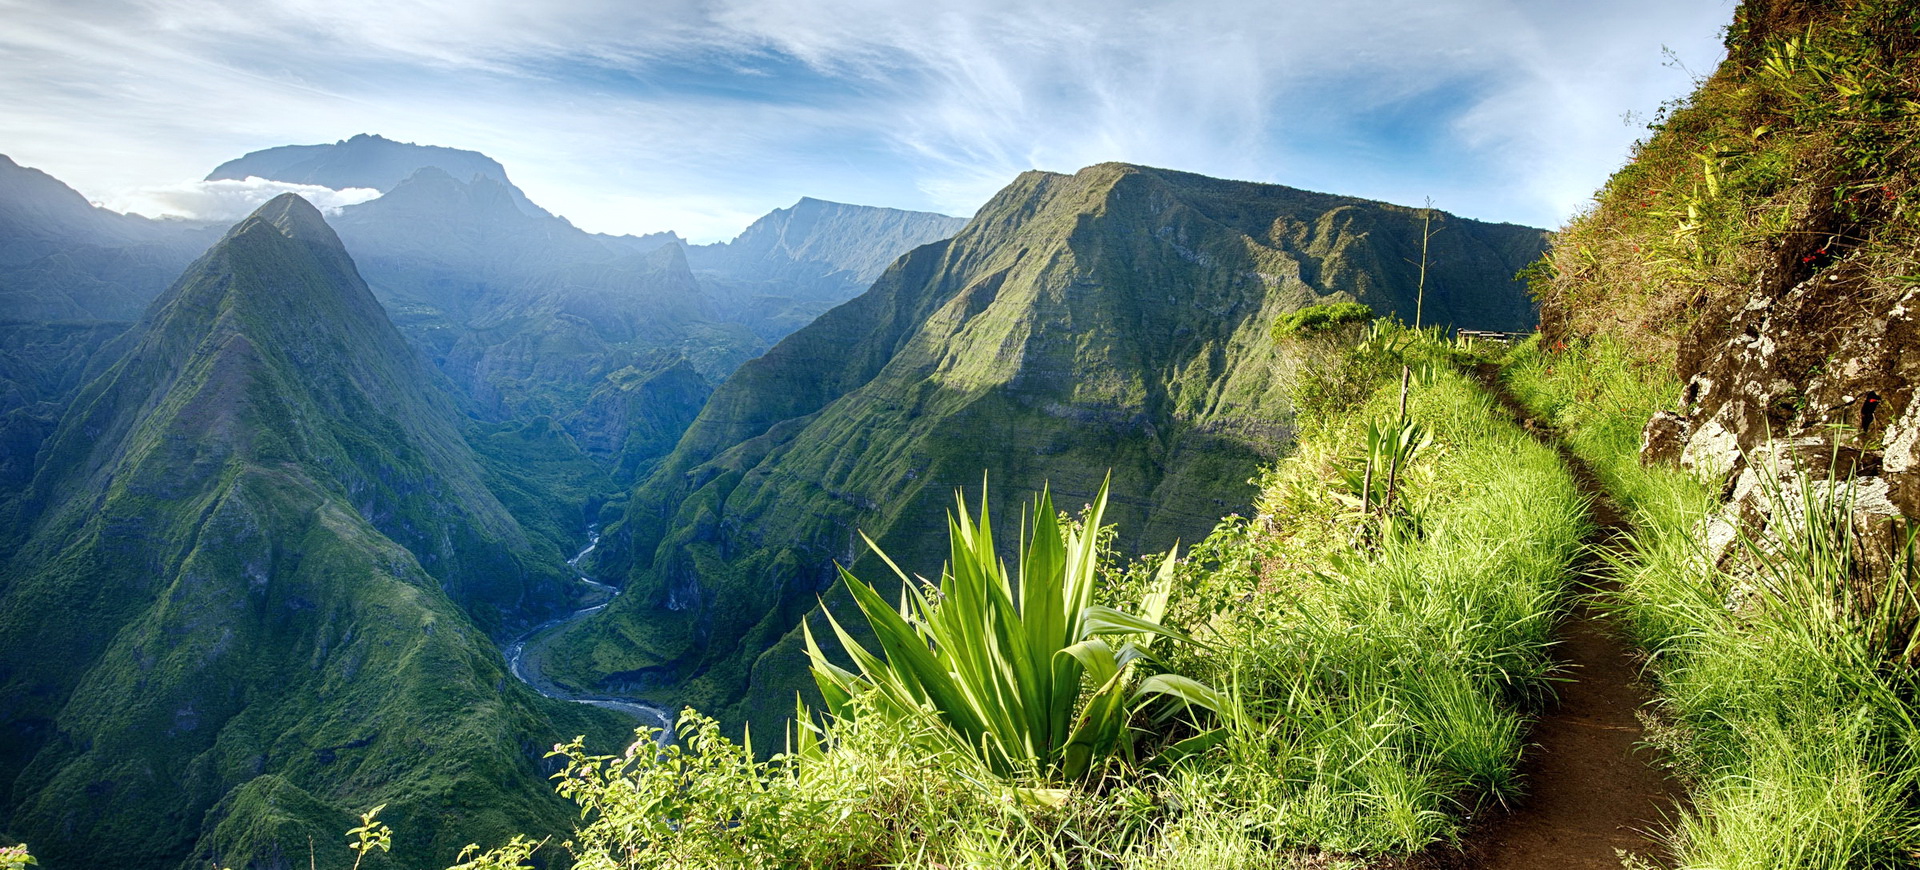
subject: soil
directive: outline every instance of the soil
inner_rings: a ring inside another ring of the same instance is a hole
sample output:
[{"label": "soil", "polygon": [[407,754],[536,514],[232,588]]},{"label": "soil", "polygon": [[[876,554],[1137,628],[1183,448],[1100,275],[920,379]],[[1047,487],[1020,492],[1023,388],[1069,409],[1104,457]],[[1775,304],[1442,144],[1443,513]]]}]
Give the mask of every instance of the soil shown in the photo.
[{"label": "soil", "polygon": [[[1587,556],[1579,574],[1583,588],[1574,611],[1562,627],[1558,652],[1567,669],[1556,703],[1537,723],[1522,771],[1532,790],[1517,806],[1479,821],[1463,838],[1464,848],[1442,847],[1422,856],[1411,865],[1426,870],[1478,867],[1482,870],[1619,869],[1630,854],[1649,866],[1662,867],[1663,841],[1685,800],[1681,784],[1665,770],[1657,751],[1648,745],[1639,714],[1649,697],[1639,678],[1638,662],[1611,616],[1592,605],[1613,588],[1613,581],[1597,554]],[[1627,532],[1627,524],[1590,469],[1500,387],[1492,367],[1484,367],[1480,376],[1528,431],[1559,451],[1571,468],[1582,491],[1592,497],[1596,530],[1588,541],[1596,551],[1613,546]]]}]

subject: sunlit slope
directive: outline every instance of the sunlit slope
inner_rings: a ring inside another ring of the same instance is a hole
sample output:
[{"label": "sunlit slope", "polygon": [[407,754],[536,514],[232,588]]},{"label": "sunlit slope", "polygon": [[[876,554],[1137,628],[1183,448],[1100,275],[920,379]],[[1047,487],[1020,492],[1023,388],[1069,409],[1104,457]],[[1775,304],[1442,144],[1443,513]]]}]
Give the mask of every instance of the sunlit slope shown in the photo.
[{"label": "sunlit slope", "polygon": [[[1124,550],[1147,550],[1201,537],[1223,515],[1249,503],[1253,470],[1291,444],[1286,387],[1297,361],[1278,351],[1270,332],[1275,318],[1317,302],[1348,298],[1413,318],[1422,225],[1419,209],[1119,164],[1103,164],[1071,176],[1028,172],[993,199],[953,240],[924,246],[896,262],[866,294],[826,314],[729,378],[660,469],[636,491],[624,525],[610,536],[608,566],[630,570],[632,590],[608,618],[569,637],[560,655],[575,683],[652,691],[734,718],[776,718],[804,678],[792,630],[834,582],[836,560],[880,577],[857,536],[863,530],[908,564],[937,564],[945,536],[938,520],[955,487],[991,480],[1052,485],[1063,506],[1086,501],[1111,471],[1115,496],[1109,514],[1125,532]],[[1523,227],[1483,224],[1437,213],[1425,320],[1481,328],[1526,328],[1531,307],[1512,275],[1543,250],[1544,233]],[[996,504],[1003,522],[1017,521],[1017,506]]]}]

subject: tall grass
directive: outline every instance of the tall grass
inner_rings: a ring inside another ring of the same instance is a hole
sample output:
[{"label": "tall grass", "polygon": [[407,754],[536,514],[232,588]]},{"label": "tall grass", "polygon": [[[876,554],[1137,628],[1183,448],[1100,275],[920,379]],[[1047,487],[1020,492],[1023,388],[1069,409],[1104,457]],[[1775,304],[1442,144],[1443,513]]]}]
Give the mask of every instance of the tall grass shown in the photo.
[{"label": "tall grass", "polygon": [[[1209,815],[1236,817],[1267,839],[1342,852],[1406,852],[1458,835],[1464,815],[1481,806],[1511,800],[1525,789],[1516,772],[1530,718],[1550,689],[1552,632],[1563,610],[1567,570],[1588,525],[1570,474],[1550,451],[1495,415],[1489,397],[1455,371],[1430,368],[1411,396],[1410,418],[1433,439],[1407,477],[1407,499],[1420,519],[1381,536],[1377,548],[1343,552],[1325,544],[1341,534],[1313,534],[1311,524],[1341,524],[1350,513],[1323,503],[1339,494],[1344,452],[1323,447],[1359,443],[1366,427],[1396,419],[1397,385],[1384,383],[1357,413],[1326,421],[1294,461],[1284,463],[1267,479],[1268,500],[1252,534],[1238,535],[1235,554],[1197,548],[1203,557],[1224,562],[1251,554],[1259,589],[1245,603],[1209,619],[1208,629],[1221,638],[1210,679],[1233,690],[1250,715],[1227,733],[1215,766],[1184,768],[1171,775],[1171,787]],[[1261,535],[1260,524],[1283,517],[1285,525]]]},{"label": "tall grass", "polygon": [[1725,569],[1705,558],[1699,530],[1712,502],[1703,485],[1678,471],[1640,466],[1635,435],[1650,413],[1678,398],[1678,385],[1656,373],[1632,367],[1616,349],[1601,342],[1550,355],[1531,345],[1517,350],[1507,370],[1508,382],[1526,403],[1564,427],[1567,439],[1635,515],[1633,539],[1616,564],[1622,582],[1616,605],[1651,658],[1665,724],[1660,738],[1693,783],[1693,799],[1672,845],[1678,865],[1691,869],[1915,867],[1919,850],[1920,727],[1916,727],[1911,531],[1886,572],[1868,571],[1846,488],[1805,481],[1789,487],[1776,475],[1766,484],[1784,517],[1767,538],[1744,535]]}]

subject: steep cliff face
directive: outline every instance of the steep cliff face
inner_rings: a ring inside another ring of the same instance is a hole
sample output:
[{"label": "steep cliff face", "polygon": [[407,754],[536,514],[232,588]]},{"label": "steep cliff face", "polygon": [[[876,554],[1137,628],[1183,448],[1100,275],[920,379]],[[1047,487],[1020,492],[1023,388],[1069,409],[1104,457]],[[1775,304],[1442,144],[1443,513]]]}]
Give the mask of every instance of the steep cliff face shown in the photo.
[{"label": "steep cliff face", "polygon": [[1720,485],[1733,502],[1714,541],[1724,547],[1736,522],[1764,528],[1775,514],[1773,477],[1793,499],[1804,484],[1832,478],[1849,489],[1862,525],[1886,535],[1890,516],[1920,516],[1920,404],[1913,401],[1920,368],[1920,295],[1910,274],[1920,251],[1920,200],[1913,146],[1920,131],[1920,40],[1912,2],[1807,3],[1797,0],[1743,2],[1728,33],[1729,57],[1599,194],[1597,208],[1566,228],[1539,286],[1550,340],[1607,337],[1633,349],[1650,365],[1672,366],[1685,386],[1674,407],[1648,423],[1643,454],[1648,461],[1678,462]]},{"label": "steep cliff face", "polygon": [[[1416,210],[1328,195],[1108,163],[1068,176],[1029,172],[999,194],[954,239],[921,247],[894,263],[869,291],[784,340],[722,384],[680,444],[635,494],[607,564],[629,564],[632,590],[594,630],[575,632],[566,643],[574,680],[663,691],[738,719],[776,717],[805,671],[790,634],[818,595],[832,592],[835,561],[870,569],[858,531],[871,535],[912,570],[932,572],[939,562],[941,512],[956,487],[977,487],[984,472],[1006,496],[995,508],[1010,523],[1026,490],[1049,482],[1063,505],[1090,498],[1110,472],[1123,549],[1141,552],[1200,537],[1223,515],[1246,505],[1252,471],[1290,446],[1286,393],[1295,361],[1276,348],[1270,326],[1280,316],[1321,300],[1356,299],[1412,317],[1421,223]],[[1441,217],[1426,307],[1428,321],[1495,329],[1525,327],[1530,307],[1511,275],[1543,249],[1541,231]]]},{"label": "steep cliff face", "polygon": [[77,395],[7,523],[8,555],[0,572],[0,772],[7,784],[4,827],[32,840],[53,866],[165,867],[286,863],[310,834],[334,837],[349,812],[392,798],[422,865],[448,859],[474,828],[553,824],[557,813],[531,749],[576,726],[605,731],[606,721],[539,700],[509,679],[485,629],[505,634],[566,606],[559,553],[541,554],[488,490],[458,430],[451,402],[387,321],[333,233],[312,206],[289,194],[237,225],[160,298],[130,336],[127,351]]}]

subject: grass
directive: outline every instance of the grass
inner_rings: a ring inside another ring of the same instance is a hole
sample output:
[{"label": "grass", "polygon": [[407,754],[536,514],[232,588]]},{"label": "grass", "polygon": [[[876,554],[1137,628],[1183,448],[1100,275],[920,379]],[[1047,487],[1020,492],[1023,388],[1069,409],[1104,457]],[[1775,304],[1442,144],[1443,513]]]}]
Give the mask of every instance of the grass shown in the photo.
[{"label": "grass", "polygon": [[1218,638],[1217,674],[1196,676],[1236,687],[1263,726],[1233,729],[1224,749],[1228,764],[1180,771],[1178,783],[1220,813],[1261,816],[1255,827],[1271,840],[1346,852],[1407,852],[1457,835],[1464,812],[1513,798],[1522,790],[1515,769],[1531,712],[1549,691],[1551,632],[1561,613],[1566,569],[1587,529],[1583,506],[1557,457],[1496,415],[1486,394],[1450,368],[1430,368],[1410,396],[1410,417],[1433,436],[1433,446],[1407,472],[1406,514],[1372,546],[1345,550],[1329,542],[1366,538],[1345,527],[1373,521],[1352,517],[1334,484],[1368,426],[1393,419],[1397,388],[1383,385],[1357,413],[1330,418],[1303,439],[1302,452],[1268,476],[1262,513],[1232,545],[1199,548],[1198,558],[1245,564],[1216,571],[1213,578],[1257,584],[1250,597],[1210,618],[1202,639]]},{"label": "grass", "polygon": [[1701,483],[1674,469],[1641,467],[1634,433],[1650,413],[1677,400],[1680,386],[1659,370],[1635,366],[1612,342],[1600,341],[1550,353],[1531,343],[1513,351],[1506,381],[1527,405],[1564,428],[1568,441],[1634,515],[1632,545],[1617,561],[1622,583],[1616,606],[1648,653],[1660,693],[1661,741],[1692,785],[1693,806],[1684,815],[1671,847],[1678,866],[1689,868],[1817,868],[1913,866],[1920,849],[1920,815],[1913,798],[1920,781],[1920,727],[1914,715],[1913,622],[1914,581],[1910,530],[1894,538],[1908,543],[1883,576],[1868,571],[1843,487],[1790,487],[1779,478],[1768,482],[1776,501],[1802,518],[1769,538],[1740,537],[1731,561],[1715,564],[1699,539],[1702,521],[1716,505]]}]

